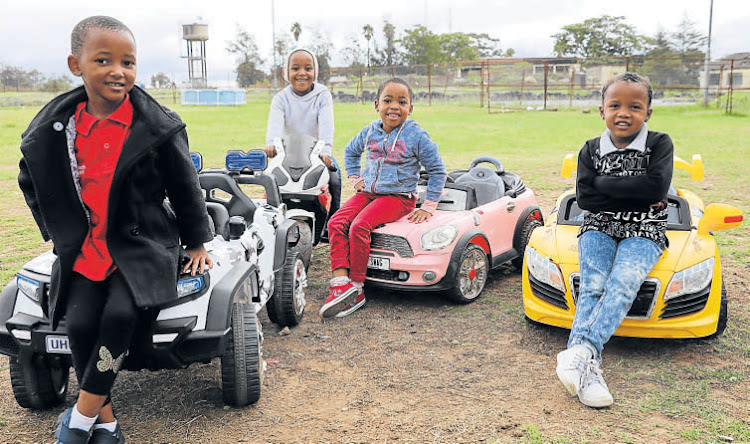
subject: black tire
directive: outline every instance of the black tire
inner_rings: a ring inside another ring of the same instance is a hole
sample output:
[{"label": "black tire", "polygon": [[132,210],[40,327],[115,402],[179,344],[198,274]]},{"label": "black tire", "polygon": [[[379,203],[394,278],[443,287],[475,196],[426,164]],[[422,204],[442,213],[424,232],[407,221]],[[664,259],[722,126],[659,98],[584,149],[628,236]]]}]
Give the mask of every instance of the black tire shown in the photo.
[{"label": "black tire", "polygon": [[511,262],[516,271],[522,271],[525,249],[528,244],[531,235],[534,229],[543,225],[538,219],[531,217],[534,213],[533,211],[527,218],[524,223],[523,228],[520,234],[520,243],[518,246],[518,250],[519,256],[511,260]]},{"label": "black tire", "polygon": [[10,357],[10,371],[11,383],[14,395],[18,403],[21,407],[39,410],[47,409],[61,404],[65,399],[67,394],[70,368],[54,367],[50,366],[48,360],[44,357],[39,357],[32,362],[24,362],[16,357]]},{"label": "black tire", "polygon": [[281,327],[298,325],[302,318],[306,305],[305,289],[307,285],[307,269],[302,256],[296,249],[291,249],[287,254],[284,266],[275,276],[274,293],[266,305],[269,319]]},{"label": "black tire", "polygon": [[717,327],[716,332],[709,336],[709,338],[714,338],[722,335],[725,330],[727,326],[728,314],[728,306],[727,293],[722,277],[722,284],[720,304],[720,312],[717,321]]},{"label": "black tire", "polygon": [[447,295],[451,300],[458,303],[465,304],[472,302],[479,297],[486,283],[490,267],[487,255],[481,247],[473,243],[469,243],[462,253],[460,259],[453,286],[448,290]]},{"label": "black tire", "polygon": [[[295,247],[302,257],[305,264],[305,269],[309,268],[311,262],[313,247],[313,236],[311,227],[306,220],[300,220],[299,227],[300,238]],[[319,242],[320,240],[318,236],[315,243]]]},{"label": "black tire", "polygon": [[227,404],[240,407],[256,403],[260,399],[263,376],[262,341],[261,327],[254,310],[254,305],[250,303],[233,303],[231,329],[225,350],[221,358],[222,386],[223,399]]}]

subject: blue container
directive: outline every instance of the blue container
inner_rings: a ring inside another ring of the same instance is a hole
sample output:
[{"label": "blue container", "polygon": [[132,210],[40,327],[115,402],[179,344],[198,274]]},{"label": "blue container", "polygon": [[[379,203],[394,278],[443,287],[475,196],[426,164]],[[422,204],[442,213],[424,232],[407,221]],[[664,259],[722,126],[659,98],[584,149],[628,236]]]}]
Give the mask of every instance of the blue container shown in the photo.
[{"label": "blue container", "polygon": [[181,103],[185,105],[223,106],[234,106],[246,104],[245,90],[181,90]]}]

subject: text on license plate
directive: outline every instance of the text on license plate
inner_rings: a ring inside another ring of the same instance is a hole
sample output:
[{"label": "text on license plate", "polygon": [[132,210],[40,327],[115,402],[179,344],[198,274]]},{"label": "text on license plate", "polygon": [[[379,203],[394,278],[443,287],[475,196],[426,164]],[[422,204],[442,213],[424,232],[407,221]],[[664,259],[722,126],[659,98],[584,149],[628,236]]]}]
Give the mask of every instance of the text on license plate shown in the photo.
[{"label": "text on license plate", "polygon": [[389,259],[385,258],[369,256],[368,263],[368,268],[372,268],[382,270],[389,270],[390,268]]},{"label": "text on license plate", "polygon": [[62,354],[71,354],[68,336],[55,336],[51,335],[46,337],[46,349],[47,353]]}]

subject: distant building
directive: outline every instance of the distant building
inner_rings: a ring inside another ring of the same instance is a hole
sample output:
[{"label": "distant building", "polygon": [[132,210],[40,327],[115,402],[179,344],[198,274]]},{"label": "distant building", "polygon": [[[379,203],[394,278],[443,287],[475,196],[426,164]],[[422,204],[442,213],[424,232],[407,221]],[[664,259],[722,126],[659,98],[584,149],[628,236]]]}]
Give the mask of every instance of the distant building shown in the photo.
[{"label": "distant building", "polygon": [[[750,88],[750,52],[742,52],[728,55],[709,63],[709,75],[708,84],[709,88],[716,88],[720,87],[724,89],[729,87],[731,82],[731,86],[736,89],[741,88],[745,89]],[[700,85],[702,89],[706,87],[705,71],[700,71]]]}]

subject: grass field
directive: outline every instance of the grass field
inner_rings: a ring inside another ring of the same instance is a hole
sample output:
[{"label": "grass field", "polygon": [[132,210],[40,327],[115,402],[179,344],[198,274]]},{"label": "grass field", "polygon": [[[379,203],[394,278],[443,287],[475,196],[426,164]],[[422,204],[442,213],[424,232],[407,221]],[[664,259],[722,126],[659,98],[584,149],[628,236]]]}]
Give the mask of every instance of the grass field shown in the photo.
[{"label": "grass field", "polygon": [[[572,416],[553,420],[544,404],[544,414],[523,424],[518,440],[529,442],[637,442],[640,438],[653,443],[666,439],[676,442],[750,442],[750,420],[747,409],[750,387],[750,310],[747,306],[750,224],[746,223],[736,230],[716,232],[730,296],[730,319],[726,334],[713,341],[674,342],[642,341],[636,346],[626,341],[618,341],[607,367],[629,391],[617,393],[617,407],[592,414],[587,410],[573,412]],[[600,135],[604,127],[597,113],[584,114],[578,111],[487,114],[486,110],[472,107],[431,106],[416,105],[413,116],[438,144],[449,170],[463,168],[477,155],[491,155],[501,160],[507,170],[518,173],[536,193],[546,218],[559,193],[574,182],[560,177],[559,170],[564,154],[577,152],[585,140]],[[722,111],[688,107],[664,107],[655,109],[649,128],[669,133],[675,144],[676,154],[688,160],[693,153],[702,153],[706,171],[706,180],[692,183],[685,172],[675,171],[675,187],[695,190],[705,203],[722,202],[738,206],[746,215],[750,213],[750,117],[726,116]],[[52,247],[42,241],[17,185],[20,135],[39,107],[0,108],[0,235],[4,239],[0,251],[0,282],[4,286],[27,260]],[[257,148],[264,146],[268,101],[233,108],[175,107],[187,124],[191,148],[202,153],[206,167],[221,167],[226,150]],[[505,282],[500,282],[476,303],[465,307],[447,307],[451,315],[477,319],[491,314],[535,344],[532,348],[548,358],[532,355],[531,360],[554,359],[559,335],[554,330],[525,327],[519,298],[501,296]],[[336,104],[335,156],[342,162],[344,145],[363,126],[377,117],[372,105]],[[326,261],[325,255],[318,255],[315,261]],[[330,327],[313,324],[316,329]]]}]

